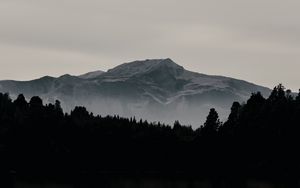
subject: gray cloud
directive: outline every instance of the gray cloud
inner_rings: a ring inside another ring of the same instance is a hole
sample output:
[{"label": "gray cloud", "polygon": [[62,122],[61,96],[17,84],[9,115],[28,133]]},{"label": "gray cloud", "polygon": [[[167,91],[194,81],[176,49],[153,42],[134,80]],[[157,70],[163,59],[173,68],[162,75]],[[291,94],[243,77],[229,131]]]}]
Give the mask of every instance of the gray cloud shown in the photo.
[{"label": "gray cloud", "polygon": [[[300,70],[300,11],[300,1],[294,0],[229,0],[225,1],[209,0],[190,0],[186,1],[166,0],[154,0],[150,1],[136,0],[29,0],[0,0],[0,79],[31,79],[46,74],[56,76],[65,73],[78,74],[91,70],[100,69],[105,70],[121,63],[137,59],[170,57],[180,64],[192,70],[210,74],[220,74],[244,79],[271,87],[280,82],[295,90],[300,86],[300,77],[297,70]],[[22,68],[16,71],[16,67]]]}]

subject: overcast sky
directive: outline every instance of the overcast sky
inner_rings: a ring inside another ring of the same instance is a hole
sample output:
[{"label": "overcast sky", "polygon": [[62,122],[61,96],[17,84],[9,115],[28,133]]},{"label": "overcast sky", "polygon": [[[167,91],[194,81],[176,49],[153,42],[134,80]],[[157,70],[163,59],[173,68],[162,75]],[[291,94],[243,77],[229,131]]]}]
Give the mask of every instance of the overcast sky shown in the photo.
[{"label": "overcast sky", "polygon": [[179,64],[190,70],[208,74],[229,76],[272,87],[281,82],[287,87],[297,91],[300,85],[300,0],[173,0],[47,0],[0,0],[0,79],[6,79],[27,80],[46,75],[57,76],[67,73],[75,75],[96,70],[106,70],[124,62],[135,60],[169,57]]}]

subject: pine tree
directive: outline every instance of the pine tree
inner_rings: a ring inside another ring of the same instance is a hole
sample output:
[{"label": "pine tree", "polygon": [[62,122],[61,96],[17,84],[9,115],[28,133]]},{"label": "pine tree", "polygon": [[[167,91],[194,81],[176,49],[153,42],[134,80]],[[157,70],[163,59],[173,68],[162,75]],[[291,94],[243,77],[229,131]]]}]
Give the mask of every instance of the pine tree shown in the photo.
[{"label": "pine tree", "polygon": [[238,102],[234,102],[231,108],[231,112],[228,118],[228,122],[230,122],[232,124],[236,124],[236,122],[238,118],[239,111],[241,107],[240,103]]},{"label": "pine tree", "polygon": [[281,100],[286,99],[285,87],[281,84],[277,85],[279,86],[274,87],[274,88],[271,93],[271,94],[268,99],[268,100],[272,102],[276,102]]},{"label": "pine tree", "polygon": [[296,98],[296,101],[300,102],[300,88],[297,96]]},{"label": "pine tree", "polygon": [[214,108],[212,108],[211,110],[210,108],[209,116],[208,114],[205,124],[204,122],[204,126],[202,130],[203,131],[201,131],[204,136],[216,135],[217,132],[219,127],[221,124],[219,119],[219,115],[218,114]]},{"label": "pine tree", "polygon": [[55,109],[57,113],[59,116],[63,116],[63,108],[62,110],[61,104],[59,100],[55,100],[55,106],[54,104],[55,108]]},{"label": "pine tree", "polygon": [[43,106],[43,102],[41,98],[37,96],[33,96],[30,101],[29,103],[30,107],[38,107],[36,108],[41,107]]},{"label": "pine tree", "polygon": [[14,103],[18,109],[19,108],[21,110],[26,110],[26,109],[28,106],[28,104],[23,94],[20,94],[20,96],[19,94],[17,98],[14,102]]},{"label": "pine tree", "polygon": [[221,130],[222,134],[226,134],[231,131],[236,127],[238,120],[239,116],[239,112],[241,108],[241,106],[239,102],[234,102],[231,108],[231,112],[229,116],[227,121],[226,121],[222,127],[220,127],[220,132]]},{"label": "pine tree", "polygon": [[174,123],[173,130],[178,131],[176,130],[180,130],[181,126],[181,125],[177,119]]}]

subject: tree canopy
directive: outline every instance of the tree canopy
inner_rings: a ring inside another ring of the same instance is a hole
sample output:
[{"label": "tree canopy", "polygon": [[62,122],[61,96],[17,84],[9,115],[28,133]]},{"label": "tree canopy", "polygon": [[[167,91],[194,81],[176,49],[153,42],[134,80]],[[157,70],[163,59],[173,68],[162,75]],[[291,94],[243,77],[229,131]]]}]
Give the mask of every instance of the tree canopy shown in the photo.
[{"label": "tree canopy", "polygon": [[204,124],[194,131],[190,126],[181,125],[179,121],[175,122],[173,127],[162,123],[150,123],[145,120],[138,120],[134,118],[124,118],[117,116],[95,116],[84,107],[75,107],[70,114],[63,112],[60,102],[55,100],[55,104],[44,104],[41,98],[37,96],[32,97],[28,102],[21,93],[14,101],[6,94],[0,93],[0,154],[7,157],[2,161],[3,171],[25,171],[54,173],[75,171],[84,172],[106,171],[159,172],[178,172],[196,174],[206,176],[224,175],[247,176],[299,176],[296,172],[300,170],[300,155],[297,150],[300,142],[300,91],[296,97],[281,85],[276,86],[268,98],[264,98],[260,93],[253,93],[249,100],[242,104],[234,102],[231,108],[231,112],[228,118],[224,123],[220,122],[216,109],[211,109]]}]

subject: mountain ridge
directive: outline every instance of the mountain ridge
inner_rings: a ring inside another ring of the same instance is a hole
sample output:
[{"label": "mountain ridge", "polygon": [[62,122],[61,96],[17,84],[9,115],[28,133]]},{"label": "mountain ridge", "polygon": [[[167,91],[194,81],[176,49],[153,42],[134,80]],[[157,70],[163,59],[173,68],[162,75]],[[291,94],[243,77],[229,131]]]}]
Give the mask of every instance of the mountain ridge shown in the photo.
[{"label": "mountain ridge", "polygon": [[226,117],[233,101],[243,102],[254,92],[260,91],[265,97],[272,91],[268,88],[245,81],[223,76],[213,76],[186,70],[181,66],[177,64],[169,58],[164,59],[152,59],[136,61],[122,64],[111,69],[106,72],[100,71],[96,71],[77,76],[66,74],[59,77],[42,77],[38,79],[24,82],[16,81],[0,81],[0,92],[8,92],[14,96],[22,93],[27,97],[38,95],[42,97],[45,102],[52,102],[57,99],[62,101],[63,107],[67,111],[78,105],[87,106],[89,110],[97,114],[106,115],[117,114],[128,117],[133,116],[156,121],[162,121],[167,123],[171,123],[177,119],[181,120],[188,124],[194,124],[204,120],[208,110],[213,107],[217,109],[222,117]]}]

